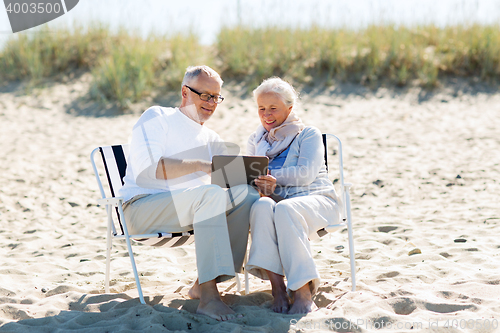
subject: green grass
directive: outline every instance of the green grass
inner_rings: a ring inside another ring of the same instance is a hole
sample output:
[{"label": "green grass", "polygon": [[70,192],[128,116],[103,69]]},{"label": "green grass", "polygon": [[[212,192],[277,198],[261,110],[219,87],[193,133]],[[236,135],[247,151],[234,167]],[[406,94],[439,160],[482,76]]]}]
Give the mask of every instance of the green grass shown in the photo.
[{"label": "green grass", "polygon": [[414,28],[387,26],[372,26],[360,31],[344,29],[327,29],[315,27],[306,30],[270,28],[257,29],[243,28],[226,28],[221,31],[218,40],[218,56],[223,64],[223,72],[225,76],[248,77],[257,82],[271,75],[285,76],[294,81],[311,82],[322,75],[332,79],[377,85],[384,84],[403,86],[415,81],[422,86],[433,87],[437,85],[440,77],[450,76],[477,76],[486,81],[498,80],[500,76],[500,26],[488,26],[450,27],[442,29],[430,25]]},{"label": "green grass", "polygon": [[116,103],[123,108],[127,108],[129,104],[140,100],[152,92],[164,89],[178,89],[187,65],[208,64],[220,72],[225,80],[232,79],[243,81],[252,89],[263,79],[277,74],[295,83],[313,84],[320,79],[327,84],[336,81],[354,82],[374,87],[381,85],[392,86],[403,86],[416,84],[431,89],[446,77],[473,77],[489,83],[498,82],[500,78],[500,25],[485,26],[481,25],[459,26],[440,28],[430,25],[410,28],[381,25],[370,26],[362,30],[316,28],[298,29],[272,27],[262,28],[234,27],[221,30],[214,45],[207,47],[200,44],[197,37],[192,33],[142,38],[129,33],[124,30],[114,33],[106,26],[94,25],[88,29],[79,28],[72,30],[64,29],[53,31],[43,29],[33,35],[17,34],[9,40],[0,52],[0,79],[5,81],[25,79],[35,83],[67,73],[76,69],[91,72],[93,77],[91,95],[98,100]]},{"label": "green grass", "polygon": [[156,89],[161,87],[165,89],[178,88],[182,80],[186,67],[194,63],[199,64],[205,63],[211,64],[210,60],[206,55],[203,48],[193,34],[177,35],[169,37],[159,36],[152,36],[144,40],[138,37],[133,37],[124,32],[115,38],[117,43],[108,54],[98,60],[92,70],[94,80],[91,90],[92,96],[104,102],[116,102],[120,107],[125,109],[132,103],[139,101]]},{"label": "green grass", "polygon": [[109,30],[105,27],[97,26],[89,30],[77,29],[71,32],[66,29],[51,31],[45,28],[32,35],[22,34],[16,34],[12,39],[8,40],[0,53],[0,77],[4,80],[13,80],[26,79],[37,81],[63,73],[73,68],[89,69],[102,55],[108,53],[110,45],[104,42],[110,38]]}]

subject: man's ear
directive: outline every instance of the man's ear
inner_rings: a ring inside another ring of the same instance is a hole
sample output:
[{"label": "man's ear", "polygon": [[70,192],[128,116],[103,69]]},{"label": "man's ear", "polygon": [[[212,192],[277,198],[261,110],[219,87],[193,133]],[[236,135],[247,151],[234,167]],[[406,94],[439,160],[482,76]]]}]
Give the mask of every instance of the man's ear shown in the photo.
[{"label": "man's ear", "polygon": [[188,92],[188,88],[184,85],[185,86],[182,86],[181,90],[181,94],[182,98],[187,98],[188,94],[187,96]]}]

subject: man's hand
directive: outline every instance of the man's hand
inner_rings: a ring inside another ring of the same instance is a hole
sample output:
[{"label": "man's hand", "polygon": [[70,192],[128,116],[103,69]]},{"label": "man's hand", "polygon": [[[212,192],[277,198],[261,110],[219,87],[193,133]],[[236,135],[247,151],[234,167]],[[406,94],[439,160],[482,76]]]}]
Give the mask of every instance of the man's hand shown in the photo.
[{"label": "man's hand", "polygon": [[207,161],[199,160],[199,170],[197,171],[201,171],[206,173],[209,175],[211,175],[212,167],[212,163]]},{"label": "man's hand", "polygon": [[276,187],[276,178],[274,177],[270,174],[266,175],[262,175],[255,179],[255,184],[258,188],[260,193],[265,196],[270,196],[274,191]]},{"label": "man's hand", "polygon": [[162,158],[159,162],[156,171],[156,179],[172,179],[196,172],[201,171],[207,173],[209,176],[211,173],[211,162],[206,161],[202,160],[182,160],[167,158]]}]

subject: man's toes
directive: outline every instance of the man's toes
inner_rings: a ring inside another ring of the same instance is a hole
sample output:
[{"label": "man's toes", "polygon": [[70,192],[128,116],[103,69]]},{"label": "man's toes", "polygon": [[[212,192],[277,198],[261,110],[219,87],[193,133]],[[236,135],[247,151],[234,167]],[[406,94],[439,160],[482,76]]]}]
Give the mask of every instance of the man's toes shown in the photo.
[{"label": "man's toes", "polygon": [[228,314],[224,315],[221,315],[221,317],[220,321],[226,321],[233,320],[237,318],[242,318],[242,315],[238,315],[238,316],[234,314]]}]

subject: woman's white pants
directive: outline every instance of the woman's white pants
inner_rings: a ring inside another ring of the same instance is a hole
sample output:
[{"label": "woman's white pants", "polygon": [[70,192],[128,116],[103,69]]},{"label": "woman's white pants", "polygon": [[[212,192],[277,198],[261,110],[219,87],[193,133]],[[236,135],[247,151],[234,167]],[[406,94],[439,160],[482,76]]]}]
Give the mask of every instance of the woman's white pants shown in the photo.
[{"label": "woman's white pants", "polygon": [[252,242],[248,261],[246,268],[250,273],[264,279],[268,279],[267,273],[262,270],[267,270],[287,277],[287,289],[294,291],[311,282],[310,286],[312,293],[316,292],[319,285],[320,277],[313,259],[310,244],[310,239],[318,238],[316,231],[330,224],[338,223],[339,209],[337,202],[330,198],[320,195],[310,195],[308,196],[296,197],[283,200],[277,203],[268,197],[262,197],[253,204],[250,213],[250,225]]}]

